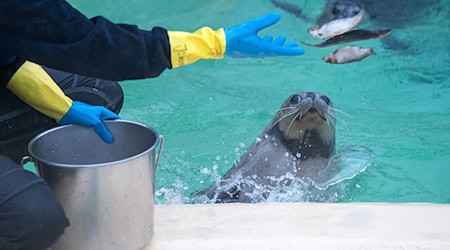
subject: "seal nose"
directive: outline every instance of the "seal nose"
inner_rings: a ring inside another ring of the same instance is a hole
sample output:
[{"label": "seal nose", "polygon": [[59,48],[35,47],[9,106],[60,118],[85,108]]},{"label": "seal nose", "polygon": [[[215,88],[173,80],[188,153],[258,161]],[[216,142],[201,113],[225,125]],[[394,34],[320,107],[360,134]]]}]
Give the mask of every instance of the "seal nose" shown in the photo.
[{"label": "seal nose", "polygon": [[306,95],[306,97],[308,97],[312,99],[314,101],[316,97],[316,94],[313,92],[307,92]]},{"label": "seal nose", "polygon": [[316,108],[314,107],[313,103],[315,103],[316,94],[313,92],[307,92],[306,95],[305,99],[311,98],[309,99],[313,102],[311,103],[312,105],[308,108],[307,112],[309,113],[313,113],[317,112]]}]

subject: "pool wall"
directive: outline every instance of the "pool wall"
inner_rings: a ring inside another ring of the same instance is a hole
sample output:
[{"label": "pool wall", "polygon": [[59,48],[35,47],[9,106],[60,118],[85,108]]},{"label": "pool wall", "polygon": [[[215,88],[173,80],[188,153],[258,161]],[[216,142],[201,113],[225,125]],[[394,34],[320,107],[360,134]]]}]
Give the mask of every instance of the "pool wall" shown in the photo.
[{"label": "pool wall", "polygon": [[260,203],[255,204],[159,205],[155,207],[155,233],[150,245],[144,250],[179,249],[331,249],[450,249],[450,205],[421,203]]}]

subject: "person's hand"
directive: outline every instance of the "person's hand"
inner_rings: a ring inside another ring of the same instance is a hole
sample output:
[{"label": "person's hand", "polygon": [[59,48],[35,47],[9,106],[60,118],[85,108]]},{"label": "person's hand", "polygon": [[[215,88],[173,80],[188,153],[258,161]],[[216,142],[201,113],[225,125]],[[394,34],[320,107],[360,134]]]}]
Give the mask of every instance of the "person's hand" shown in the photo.
[{"label": "person's hand", "polygon": [[65,115],[60,119],[59,124],[63,125],[70,124],[74,124],[83,126],[88,127],[93,127],[95,132],[101,137],[101,139],[107,143],[112,143],[114,139],[112,135],[108,130],[103,123],[104,120],[119,119],[120,117],[113,112],[106,108],[102,106],[94,106],[81,102],[73,101],[71,106]]},{"label": "person's hand", "polygon": [[269,35],[261,39],[257,34],[259,31],[274,24],[280,20],[280,15],[272,13],[258,18],[253,19],[236,26],[229,28],[225,28],[224,30],[226,38],[226,50],[225,54],[231,57],[241,58],[242,57],[252,57],[254,58],[270,56],[292,56],[304,54],[304,49],[298,46],[298,44],[294,42],[290,42],[286,43],[286,37],[282,35],[273,40],[273,37]]}]

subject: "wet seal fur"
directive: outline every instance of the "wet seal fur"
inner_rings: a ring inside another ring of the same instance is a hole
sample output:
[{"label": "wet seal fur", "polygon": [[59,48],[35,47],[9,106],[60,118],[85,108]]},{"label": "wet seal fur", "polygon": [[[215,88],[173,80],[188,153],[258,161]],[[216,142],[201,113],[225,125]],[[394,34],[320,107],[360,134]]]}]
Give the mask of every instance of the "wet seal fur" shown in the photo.
[{"label": "wet seal fur", "polygon": [[[273,119],[241,158],[216,184],[196,194],[198,196],[206,195],[208,199],[217,203],[234,202],[259,202],[270,195],[271,188],[278,188],[282,185],[289,185],[289,178],[284,179],[285,176],[296,177],[306,177],[313,178],[326,168],[329,160],[335,153],[335,116],[332,103],[328,97],[318,92],[301,92],[292,95],[284,102]],[[255,192],[261,186],[265,187],[263,193],[255,199]]]}]

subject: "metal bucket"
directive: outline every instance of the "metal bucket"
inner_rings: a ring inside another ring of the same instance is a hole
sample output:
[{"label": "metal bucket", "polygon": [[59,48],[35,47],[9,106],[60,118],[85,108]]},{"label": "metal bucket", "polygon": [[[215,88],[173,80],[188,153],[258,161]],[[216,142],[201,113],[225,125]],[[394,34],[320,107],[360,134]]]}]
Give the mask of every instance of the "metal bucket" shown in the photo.
[{"label": "metal bucket", "polygon": [[[92,129],[72,125],[62,126],[49,130],[35,137],[29,144],[28,148],[30,156],[23,161],[33,161],[39,174],[55,192],[70,222],[70,226],[52,248],[54,250],[125,250],[135,250],[144,248],[152,238],[154,225],[154,178],[163,144],[163,138],[153,129],[138,123],[120,120],[104,122],[114,136],[114,143],[106,144],[98,137]],[[155,149],[160,142],[158,157],[155,161]]]}]

